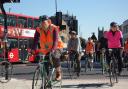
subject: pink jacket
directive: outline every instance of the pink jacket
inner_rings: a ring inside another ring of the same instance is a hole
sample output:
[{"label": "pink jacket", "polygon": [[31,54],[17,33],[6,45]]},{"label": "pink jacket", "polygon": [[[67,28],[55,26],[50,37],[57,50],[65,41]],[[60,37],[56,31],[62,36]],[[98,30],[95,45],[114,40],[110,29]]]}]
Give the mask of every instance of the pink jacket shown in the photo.
[{"label": "pink jacket", "polygon": [[112,31],[108,31],[106,34],[106,38],[108,39],[108,48],[120,48],[121,46],[120,38],[124,37],[122,36],[122,32],[120,31],[116,31],[115,35],[112,34]]}]

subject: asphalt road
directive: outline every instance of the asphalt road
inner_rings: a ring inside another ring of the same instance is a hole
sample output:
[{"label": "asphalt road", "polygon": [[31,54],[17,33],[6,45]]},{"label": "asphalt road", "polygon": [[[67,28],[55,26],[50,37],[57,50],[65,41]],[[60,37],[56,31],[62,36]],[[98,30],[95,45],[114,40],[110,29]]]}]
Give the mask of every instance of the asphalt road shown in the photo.
[{"label": "asphalt road", "polygon": [[[128,71],[125,69],[123,69],[123,72],[119,78],[119,83],[116,84],[112,87],[110,86],[108,74],[102,75],[101,70],[99,67],[99,64],[95,64],[96,66],[95,65],[96,69],[95,67],[92,71],[89,71],[89,70],[85,73],[83,68],[81,71],[80,77],[74,78],[76,79],[71,79],[71,78],[67,69],[65,64],[63,64],[62,71],[63,69],[63,74],[62,89],[127,89],[128,85],[127,83],[128,79]],[[0,89],[31,89],[32,83],[32,81],[33,73],[36,67],[36,64],[17,64],[19,65],[14,65],[13,68],[13,76],[11,80],[7,83],[3,84],[4,83],[0,83]],[[56,87],[55,89],[57,89]]]}]

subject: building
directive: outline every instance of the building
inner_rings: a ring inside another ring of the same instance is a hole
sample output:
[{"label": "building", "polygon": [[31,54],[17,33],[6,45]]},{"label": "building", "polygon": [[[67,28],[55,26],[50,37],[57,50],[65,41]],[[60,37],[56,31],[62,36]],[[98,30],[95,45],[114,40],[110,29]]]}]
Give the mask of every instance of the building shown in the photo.
[{"label": "building", "polygon": [[122,31],[123,35],[124,42],[128,36],[128,19],[126,20],[125,20],[121,26]]},{"label": "building", "polygon": [[98,41],[102,36],[103,38],[104,29],[102,26],[102,31],[98,26]]}]

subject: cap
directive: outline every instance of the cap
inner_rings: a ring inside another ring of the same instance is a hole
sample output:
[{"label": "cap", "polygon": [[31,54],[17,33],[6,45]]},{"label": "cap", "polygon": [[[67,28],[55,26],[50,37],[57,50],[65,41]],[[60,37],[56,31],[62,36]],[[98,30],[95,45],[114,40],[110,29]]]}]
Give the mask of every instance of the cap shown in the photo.
[{"label": "cap", "polygon": [[41,22],[42,22],[49,19],[47,15],[42,15],[44,16],[40,16],[39,19]]},{"label": "cap", "polygon": [[110,27],[117,26],[119,25],[115,22],[111,22],[110,25]]}]

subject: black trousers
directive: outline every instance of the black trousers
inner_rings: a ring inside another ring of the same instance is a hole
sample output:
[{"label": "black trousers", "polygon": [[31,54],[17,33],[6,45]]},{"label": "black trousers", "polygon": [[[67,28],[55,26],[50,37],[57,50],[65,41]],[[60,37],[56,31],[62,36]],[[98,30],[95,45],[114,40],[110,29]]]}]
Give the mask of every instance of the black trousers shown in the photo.
[{"label": "black trousers", "polygon": [[[118,61],[118,71],[121,72],[122,70],[123,65],[122,58],[122,53],[120,48],[114,48],[111,50],[114,50],[114,55]],[[111,56],[112,56],[109,52],[107,48],[106,53],[106,60],[108,64],[110,64]]]}]

